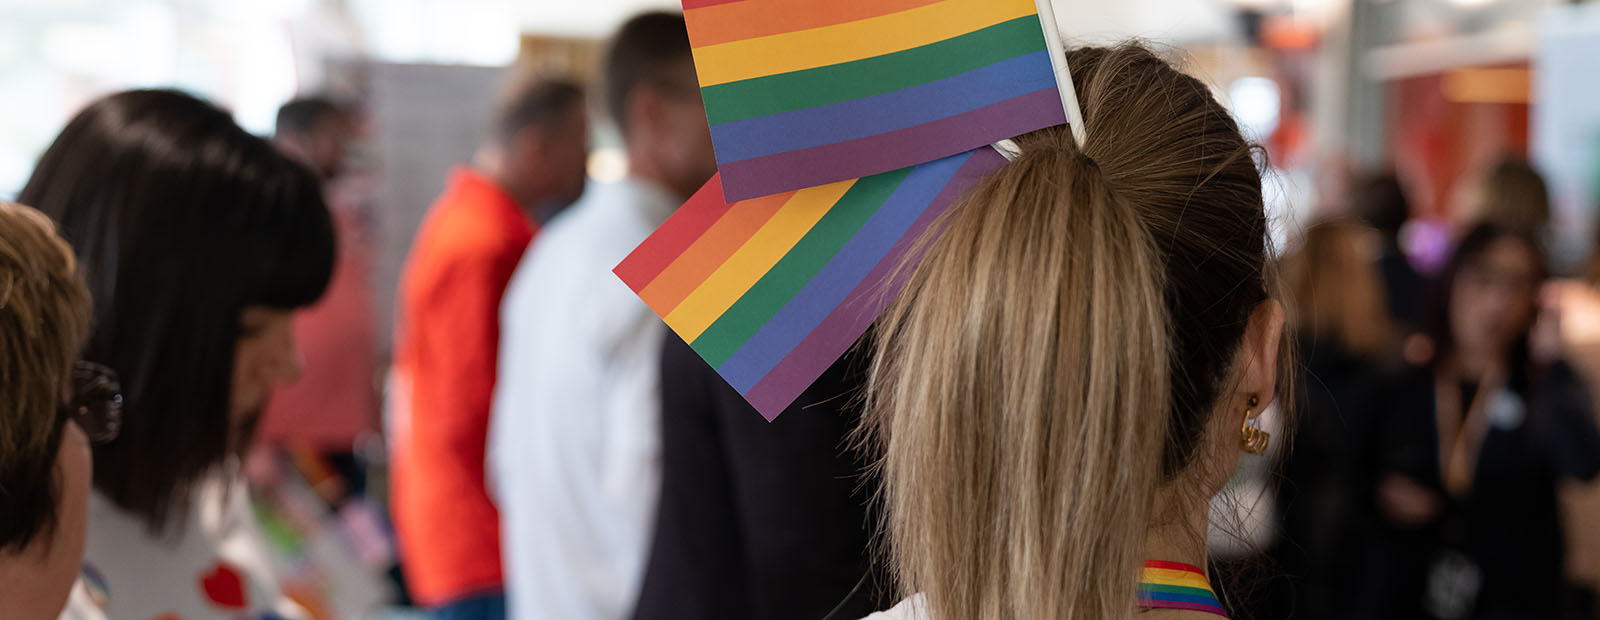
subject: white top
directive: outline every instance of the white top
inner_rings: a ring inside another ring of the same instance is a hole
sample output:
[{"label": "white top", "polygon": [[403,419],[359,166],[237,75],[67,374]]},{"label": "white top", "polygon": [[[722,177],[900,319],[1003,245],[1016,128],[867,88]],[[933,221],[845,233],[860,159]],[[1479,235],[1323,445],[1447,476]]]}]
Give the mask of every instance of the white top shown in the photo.
[{"label": "white top", "polygon": [[513,619],[614,620],[631,615],[641,585],[660,486],[659,357],[665,325],[611,270],[682,203],[663,189],[635,180],[591,187],[581,200],[552,222],[537,236],[514,274],[502,304],[500,356],[488,446],[489,487],[501,512],[508,615]]},{"label": "white top", "polygon": [[908,598],[889,610],[872,614],[862,620],[928,620],[929,616],[925,608],[925,599],[921,593]]},{"label": "white top", "polygon": [[[120,508],[97,492],[90,495],[88,525],[83,575],[72,591],[62,620],[206,620],[266,620],[306,618],[302,609],[282,594],[272,571],[269,553],[252,513],[244,480],[232,466],[198,484],[188,520],[161,537],[151,535],[143,520]],[[223,480],[233,479],[230,492]]]}]

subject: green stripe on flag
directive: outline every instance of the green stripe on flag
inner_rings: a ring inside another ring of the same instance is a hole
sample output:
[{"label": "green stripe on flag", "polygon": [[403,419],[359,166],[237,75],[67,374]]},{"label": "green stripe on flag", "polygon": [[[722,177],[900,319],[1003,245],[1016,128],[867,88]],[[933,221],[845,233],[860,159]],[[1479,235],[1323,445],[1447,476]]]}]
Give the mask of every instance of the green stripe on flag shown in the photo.
[{"label": "green stripe on flag", "polygon": [[882,206],[910,173],[911,168],[860,179],[856,182],[801,240],[692,343],[692,347],[713,367],[719,367],[738,351],[740,347],[778,313],[800,290],[804,288]]},{"label": "green stripe on flag", "polygon": [[1039,18],[1030,14],[950,39],[890,54],[850,62],[706,87],[702,90],[709,123],[717,124],[853,100],[894,91],[958,75],[1002,61],[1046,49]]},{"label": "green stripe on flag", "polygon": [[1211,590],[1193,587],[1170,585],[1145,583],[1141,583],[1139,589],[1144,592],[1155,592],[1171,594],[1179,594],[1199,596],[1215,596]]}]

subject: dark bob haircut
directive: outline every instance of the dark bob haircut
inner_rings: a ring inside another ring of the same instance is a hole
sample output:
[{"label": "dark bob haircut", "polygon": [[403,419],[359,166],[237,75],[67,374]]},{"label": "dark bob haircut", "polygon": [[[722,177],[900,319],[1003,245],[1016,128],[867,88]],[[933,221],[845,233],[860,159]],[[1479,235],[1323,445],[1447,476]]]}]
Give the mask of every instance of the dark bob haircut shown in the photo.
[{"label": "dark bob haircut", "polygon": [[230,390],[241,311],[250,305],[292,310],[315,302],[326,288],[334,264],[335,242],[332,222],[313,173],[237,126],[226,111],[188,95],[169,90],[135,90],[98,99],[72,119],[43,156],[19,198],[53,218],[75,250],[94,302],[92,323],[83,358],[109,366],[120,375],[124,396],[124,424],[118,440],[94,449],[95,488],[119,506],[141,516],[153,530],[161,530],[173,514],[185,514],[194,483],[230,455],[240,429],[230,428]]}]

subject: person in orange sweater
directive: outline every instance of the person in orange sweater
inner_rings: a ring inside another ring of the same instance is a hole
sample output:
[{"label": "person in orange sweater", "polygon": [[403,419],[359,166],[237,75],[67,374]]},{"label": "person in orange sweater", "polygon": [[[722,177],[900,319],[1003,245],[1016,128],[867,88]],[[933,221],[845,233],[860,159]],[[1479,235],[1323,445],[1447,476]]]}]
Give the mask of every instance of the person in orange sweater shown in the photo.
[{"label": "person in orange sweater", "polygon": [[586,180],[587,121],[582,88],[566,81],[536,80],[515,91],[497,115],[495,128],[471,166],[452,171],[446,190],[431,207],[415,239],[402,276],[396,356],[391,374],[388,422],[392,452],[392,508],[405,575],[412,598],[437,620],[504,618],[498,513],[485,488],[485,444],[496,371],[501,298],[516,266],[541,223],[581,195]]}]

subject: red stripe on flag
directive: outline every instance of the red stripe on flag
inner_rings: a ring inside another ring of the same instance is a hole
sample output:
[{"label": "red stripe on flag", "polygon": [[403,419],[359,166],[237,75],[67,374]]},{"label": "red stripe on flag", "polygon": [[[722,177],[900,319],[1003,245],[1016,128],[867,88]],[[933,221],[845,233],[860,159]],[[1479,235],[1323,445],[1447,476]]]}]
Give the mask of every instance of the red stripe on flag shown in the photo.
[{"label": "red stripe on flag", "polygon": [[660,228],[637,247],[612,271],[637,294],[713,225],[729,208],[723,197],[720,175],[715,175],[664,223]]},{"label": "red stripe on flag", "polygon": [[1200,568],[1189,564],[1167,561],[1156,561],[1150,560],[1145,562],[1145,568],[1151,568],[1182,571],[1197,574],[1204,578],[1205,574]]}]

